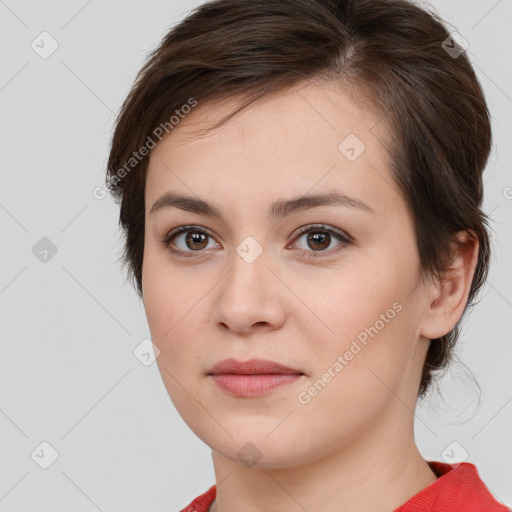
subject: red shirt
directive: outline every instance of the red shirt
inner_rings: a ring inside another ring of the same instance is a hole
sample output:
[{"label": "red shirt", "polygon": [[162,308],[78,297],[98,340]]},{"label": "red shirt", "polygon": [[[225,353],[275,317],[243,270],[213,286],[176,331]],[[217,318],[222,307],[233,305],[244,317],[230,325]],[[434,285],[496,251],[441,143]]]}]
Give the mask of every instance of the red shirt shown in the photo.
[{"label": "red shirt", "polygon": [[[498,502],[489,491],[479,476],[476,466],[471,463],[462,463],[454,467],[449,464],[435,461],[427,461],[430,467],[439,478],[392,512],[512,512],[512,510]],[[207,512],[216,497],[216,486],[212,485],[206,492],[195,499],[180,512]]]}]

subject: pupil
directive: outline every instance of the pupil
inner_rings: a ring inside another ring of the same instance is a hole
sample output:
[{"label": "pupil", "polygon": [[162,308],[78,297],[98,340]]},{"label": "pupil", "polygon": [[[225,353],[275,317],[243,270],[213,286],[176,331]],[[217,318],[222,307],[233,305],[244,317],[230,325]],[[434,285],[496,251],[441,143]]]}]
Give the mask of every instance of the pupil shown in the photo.
[{"label": "pupil", "polygon": [[[320,242],[324,241],[324,242],[320,248],[317,244],[316,248],[324,249],[329,246],[329,244],[328,239],[329,235],[325,233],[317,233],[313,234],[308,235],[308,242],[312,240],[318,241],[318,237],[320,237]],[[327,239],[327,243],[325,243],[326,241]]]},{"label": "pupil", "polygon": [[[205,239],[206,241],[206,235],[201,233],[196,233],[189,233],[186,238],[187,245],[190,242],[195,243],[200,243],[200,241],[198,242],[198,238],[202,238],[204,242]],[[193,248],[189,246],[189,248]],[[195,248],[196,250],[197,248],[197,247]],[[204,247],[199,247],[202,248]]]}]

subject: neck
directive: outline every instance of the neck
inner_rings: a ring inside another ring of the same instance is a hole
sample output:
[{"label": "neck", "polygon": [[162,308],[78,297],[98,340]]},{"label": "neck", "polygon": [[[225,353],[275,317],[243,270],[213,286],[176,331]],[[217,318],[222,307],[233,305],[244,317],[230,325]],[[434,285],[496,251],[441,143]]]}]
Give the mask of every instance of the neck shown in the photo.
[{"label": "neck", "polygon": [[400,506],[438,478],[419,452],[414,441],[412,415],[407,427],[409,434],[396,428],[387,432],[361,432],[357,439],[353,439],[327,455],[300,465],[275,467],[267,469],[255,467],[249,468],[228,459],[218,452],[212,450],[212,455],[217,485],[216,499],[210,510],[214,512],[233,512],[241,510],[252,512],[266,510],[291,512],[309,510],[320,512],[338,512],[342,503],[343,509],[355,512],[389,512]]}]

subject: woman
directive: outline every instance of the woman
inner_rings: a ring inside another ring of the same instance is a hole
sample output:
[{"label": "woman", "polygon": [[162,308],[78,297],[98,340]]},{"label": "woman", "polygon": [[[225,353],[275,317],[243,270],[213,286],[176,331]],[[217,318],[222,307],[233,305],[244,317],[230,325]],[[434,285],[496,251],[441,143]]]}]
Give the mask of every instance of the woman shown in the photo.
[{"label": "woman", "polygon": [[485,281],[489,263],[487,220],[481,210],[483,173],[492,142],[488,108],[459,36],[449,34],[438,17],[405,0],[217,0],[203,5],[170,31],[144,65],[116,120],[106,182],[121,206],[120,218],[126,237],[124,260],[143,300],[162,378],[172,401],[187,424],[212,450],[216,484],[182,510],[228,512],[241,510],[300,511],[506,511],[485,486],[473,463],[424,460],[415,444],[413,427],[415,403],[430,390],[434,373],[449,363],[461,318]]}]

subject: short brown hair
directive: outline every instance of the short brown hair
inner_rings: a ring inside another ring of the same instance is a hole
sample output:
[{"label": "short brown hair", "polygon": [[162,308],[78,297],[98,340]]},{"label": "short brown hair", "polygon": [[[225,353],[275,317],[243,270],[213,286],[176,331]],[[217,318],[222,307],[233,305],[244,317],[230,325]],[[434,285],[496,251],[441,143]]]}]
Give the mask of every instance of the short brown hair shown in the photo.
[{"label": "short brown hair", "polygon": [[[412,216],[422,273],[426,276],[440,278],[450,259],[450,243],[457,232],[466,231],[479,241],[479,254],[465,312],[484,283],[488,273],[490,250],[487,216],[481,210],[483,191],[482,176],[491,148],[490,117],[481,87],[465,52],[449,53],[448,48],[458,48],[439,15],[407,0],[225,0],[214,0],[201,5],[167,33],[158,47],[148,56],[119,112],[113,133],[106,182],[115,200],[120,202],[120,221],[125,237],[123,263],[127,264],[138,293],[142,297],[142,270],[145,212],[144,195],[148,158],[134,158],[135,150],[148,146],[157,127],[174,128],[169,120],[188,104],[238,97],[246,100],[211,129],[218,127],[256,100],[308,80],[322,80],[343,85],[363,99],[363,94],[389,122],[393,131],[392,172]],[[449,363],[459,332],[460,318],[453,330],[430,344],[419,385],[419,397],[425,394],[432,380],[432,374]]]}]

